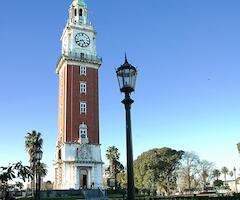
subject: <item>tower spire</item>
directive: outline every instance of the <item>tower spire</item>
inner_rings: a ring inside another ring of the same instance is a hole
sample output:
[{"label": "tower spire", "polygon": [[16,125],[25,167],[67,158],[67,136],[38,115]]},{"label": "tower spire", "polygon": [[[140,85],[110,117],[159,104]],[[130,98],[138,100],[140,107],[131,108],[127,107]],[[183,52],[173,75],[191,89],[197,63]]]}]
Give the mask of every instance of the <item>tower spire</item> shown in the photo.
[{"label": "tower spire", "polygon": [[126,65],[128,62],[127,57],[127,53],[125,51],[125,61]]}]

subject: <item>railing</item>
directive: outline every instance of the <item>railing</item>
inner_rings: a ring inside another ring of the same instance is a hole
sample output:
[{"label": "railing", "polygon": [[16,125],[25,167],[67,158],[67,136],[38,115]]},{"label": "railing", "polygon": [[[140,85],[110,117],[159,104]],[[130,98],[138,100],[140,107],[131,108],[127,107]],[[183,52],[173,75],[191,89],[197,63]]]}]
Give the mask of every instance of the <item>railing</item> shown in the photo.
[{"label": "railing", "polygon": [[95,63],[101,64],[102,62],[102,58],[94,55],[85,54],[85,53],[74,52],[68,51],[69,52],[64,51],[63,54],[66,57],[78,60],[87,61],[89,61]]},{"label": "railing", "polygon": [[71,23],[75,25],[79,25],[77,26],[82,25],[87,26],[87,27],[95,29],[94,28],[94,27],[92,23],[88,20],[85,21],[85,24],[83,18],[82,18],[78,21],[80,22],[75,21],[75,19],[70,19],[66,22],[69,23]]}]

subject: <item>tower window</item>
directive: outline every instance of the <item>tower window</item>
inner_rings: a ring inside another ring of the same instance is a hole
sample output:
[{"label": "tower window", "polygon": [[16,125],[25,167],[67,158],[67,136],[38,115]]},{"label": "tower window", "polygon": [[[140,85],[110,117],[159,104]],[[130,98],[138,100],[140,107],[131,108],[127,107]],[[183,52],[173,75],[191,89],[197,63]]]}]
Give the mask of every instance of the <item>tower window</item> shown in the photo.
[{"label": "tower window", "polygon": [[74,15],[77,16],[77,9],[74,9]]},{"label": "tower window", "polygon": [[79,150],[77,147],[76,152],[76,156],[78,159],[79,153],[78,154]]},{"label": "tower window", "polygon": [[87,130],[87,125],[83,123],[81,125],[80,123],[79,130],[79,137],[80,143],[84,144],[82,143],[88,143]]},{"label": "tower window", "polygon": [[80,75],[82,75],[86,76],[86,67],[84,66],[80,66]]},{"label": "tower window", "polygon": [[83,10],[81,9],[79,9],[79,16],[83,16]]},{"label": "tower window", "polygon": [[86,83],[85,82],[81,82],[80,85],[80,91],[81,95],[82,93],[86,93]]},{"label": "tower window", "polygon": [[80,114],[85,114],[87,110],[87,106],[86,102],[80,102]]},{"label": "tower window", "polygon": [[62,160],[61,159],[61,149],[59,149],[58,154],[58,159]]}]

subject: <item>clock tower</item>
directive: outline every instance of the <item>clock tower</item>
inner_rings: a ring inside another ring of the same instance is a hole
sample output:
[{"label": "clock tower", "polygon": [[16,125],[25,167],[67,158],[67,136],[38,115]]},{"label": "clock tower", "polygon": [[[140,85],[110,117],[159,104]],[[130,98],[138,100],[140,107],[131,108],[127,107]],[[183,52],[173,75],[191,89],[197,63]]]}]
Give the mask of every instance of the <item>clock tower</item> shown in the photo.
[{"label": "clock tower", "polygon": [[96,49],[96,32],[94,28],[88,20],[88,9],[84,0],[74,0],[69,8],[69,17],[61,38],[62,44],[62,48],[61,55],[56,68],[56,71],[59,76],[59,96],[58,119],[58,140],[56,148],[54,167],[55,169],[55,189],[72,189],[89,188],[102,188],[102,166],[101,151],[99,141],[99,113],[98,90],[98,71],[102,62],[101,58],[97,56]]}]

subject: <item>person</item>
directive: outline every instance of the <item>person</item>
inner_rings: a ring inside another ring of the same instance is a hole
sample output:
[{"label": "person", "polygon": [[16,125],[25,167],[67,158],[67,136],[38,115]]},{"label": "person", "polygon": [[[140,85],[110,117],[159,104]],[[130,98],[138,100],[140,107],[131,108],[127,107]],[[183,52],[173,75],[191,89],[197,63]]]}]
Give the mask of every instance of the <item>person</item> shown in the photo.
[{"label": "person", "polygon": [[94,189],[94,182],[92,182],[91,185],[91,189]]}]

